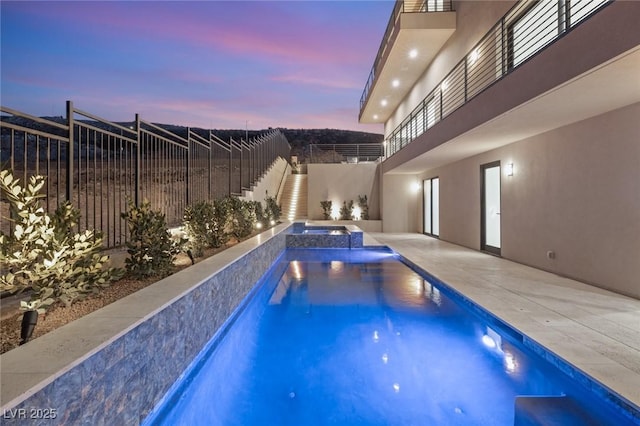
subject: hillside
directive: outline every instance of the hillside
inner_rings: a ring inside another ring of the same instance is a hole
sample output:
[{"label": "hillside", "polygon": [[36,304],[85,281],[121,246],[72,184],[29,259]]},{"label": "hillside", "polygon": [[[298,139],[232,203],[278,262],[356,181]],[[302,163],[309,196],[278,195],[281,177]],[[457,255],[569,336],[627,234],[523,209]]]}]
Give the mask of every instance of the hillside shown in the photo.
[{"label": "hillside", "polygon": [[[279,130],[284,134],[292,148],[292,155],[297,155],[301,162],[308,153],[308,145],[313,144],[345,144],[382,143],[384,135],[380,134],[334,129],[290,129],[284,128]],[[214,134],[225,141],[232,137],[234,140],[245,139],[245,130],[213,130]],[[268,131],[269,129],[257,131],[250,130],[247,135],[250,139]]]}]

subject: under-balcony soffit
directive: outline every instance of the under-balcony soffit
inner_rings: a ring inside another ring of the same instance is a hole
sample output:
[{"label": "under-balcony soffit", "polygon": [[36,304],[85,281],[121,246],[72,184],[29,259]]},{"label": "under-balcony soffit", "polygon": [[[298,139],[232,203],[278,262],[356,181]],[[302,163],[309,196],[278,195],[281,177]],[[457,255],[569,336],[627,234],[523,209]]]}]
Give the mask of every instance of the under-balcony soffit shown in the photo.
[{"label": "under-balcony soffit", "polygon": [[415,83],[422,75],[442,47],[454,32],[456,28],[456,11],[449,12],[417,13],[402,13],[397,21],[395,32],[390,35],[391,39],[384,52],[377,71],[377,75],[360,115],[360,123],[384,123],[407,95]]}]

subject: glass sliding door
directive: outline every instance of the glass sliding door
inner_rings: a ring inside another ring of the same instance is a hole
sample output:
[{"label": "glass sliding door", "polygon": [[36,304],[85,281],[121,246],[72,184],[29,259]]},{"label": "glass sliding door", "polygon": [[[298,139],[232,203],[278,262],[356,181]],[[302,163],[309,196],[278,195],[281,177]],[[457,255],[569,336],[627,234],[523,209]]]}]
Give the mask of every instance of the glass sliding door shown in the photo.
[{"label": "glass sliding door", "polygon": [[481,166],[481,189],[482,193],[481,202],[481,249],[495,254],[500,255],[501,245],[501,222],[500,217],[501,213],[500,192],[500,179],[501,175],[500,170],[500,161],[487,164]]},{"label": "glass sliding door", "polygon": [[438,237],[439,235],[439,177],[423,180],[423,201],[424,209],[423,232],[428,235]]}]

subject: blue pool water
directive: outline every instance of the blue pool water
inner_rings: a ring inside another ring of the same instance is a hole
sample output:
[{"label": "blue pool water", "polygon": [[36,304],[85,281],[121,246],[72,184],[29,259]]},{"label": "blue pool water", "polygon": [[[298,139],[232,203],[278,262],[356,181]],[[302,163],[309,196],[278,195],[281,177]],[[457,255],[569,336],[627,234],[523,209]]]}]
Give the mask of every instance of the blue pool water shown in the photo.
[{"label": "blue pool water", "polygon": [[146,424],[183,425],[495,425],[532,424],[533,417],[556,421],[562,425],[616,425],[633,424],[631,418],[566,375],[521,344],[521,335],[494,322],[489,326],[485,318],[466,309],[448,288],[430,281],[403,263],[389,250],[296,250],[288,249],[270,270],[223,330],[215,337],[147,420]]}]

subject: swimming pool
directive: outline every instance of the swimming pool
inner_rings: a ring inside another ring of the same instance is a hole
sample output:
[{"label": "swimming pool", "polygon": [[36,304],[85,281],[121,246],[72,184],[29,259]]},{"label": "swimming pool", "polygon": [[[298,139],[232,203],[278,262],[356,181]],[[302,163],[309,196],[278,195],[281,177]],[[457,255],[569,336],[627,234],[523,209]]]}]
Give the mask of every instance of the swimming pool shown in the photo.
[{"label": "swimming pool", "polygon": [[626,424],[632,422],[611,404],[601,399],[521,344],[522,336],[501,324],[470,312],[447,287],[429,280],[400,261],[397,255],[387,250],[297,250],[287,249],[240,308],[198,357],[147,420],[145,424],[295,425],[314,424],[417,424],[512,425],[517,415],[521,420],[553,410],[567,416],[561,424]]}]

